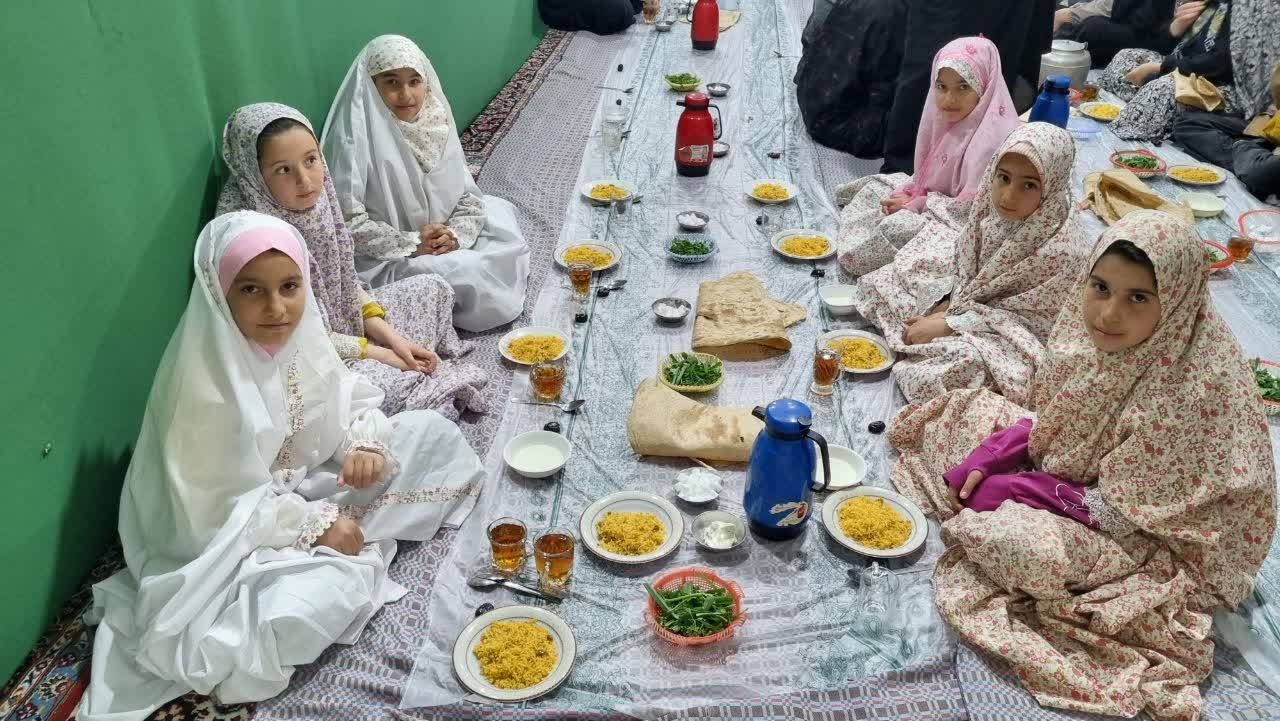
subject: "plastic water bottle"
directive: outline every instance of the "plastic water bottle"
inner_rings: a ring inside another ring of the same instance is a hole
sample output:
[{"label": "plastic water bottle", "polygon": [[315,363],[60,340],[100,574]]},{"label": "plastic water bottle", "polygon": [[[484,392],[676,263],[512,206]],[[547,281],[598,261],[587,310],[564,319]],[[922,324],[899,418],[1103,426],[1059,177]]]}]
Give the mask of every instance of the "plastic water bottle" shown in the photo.
[{"label": "plastic water bottle", "polygon": [[1070,111],[1068,92],[1071,79],[1064,75],[1052,75],[1047,77],[1031,109],[1029,118],[1030,122],[1047,122],[1066,129]]}]

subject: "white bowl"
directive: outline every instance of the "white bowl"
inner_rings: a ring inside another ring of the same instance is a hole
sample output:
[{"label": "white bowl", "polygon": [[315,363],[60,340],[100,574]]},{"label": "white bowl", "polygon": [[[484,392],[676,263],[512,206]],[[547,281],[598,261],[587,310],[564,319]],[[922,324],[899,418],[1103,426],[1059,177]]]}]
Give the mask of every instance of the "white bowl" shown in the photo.
[{"label": "white bowl", "polygon": [[1179,203],[1191,209],[1195,217],[1208,218],[1217,216],[1225,210],[1226,204],[1224,200],[1210,193],[1198,192],[1181,193],[1177,198]]},{"label": "white bowl", "polygon": [[[830,483],[826,489],[831,491],[840,490],[854,486],[861,482],[866,474],[866,465],[864,459],[852,449],[840,445],[828,444],[828,453],[831,463]],[[821,455],[819,452],[815,465],[814,482],[818,485],[822,483],[823,473]]]},{"label": "white bowl", "polygon": [[819,294],[823,303],[833,315],[845,315],[854,313],[856,309],[852,299],[857,286],[844,284],[832,284],[819,287]]},{"label": "white bowl", "polygon": [[[715,472],[701,467],[697,467],[684,470],[678,473],[673,488],[676,496],[687,503],[696,504],[708,503],[718,498],[723,488],[723,479]],[[682,490],[681,484],[687,481],[690,477],[699,476],[704,476],[708,474],[715,477],[715,488],[702,495],[697,495],[687,490]]]},{"label": "white bowl", "polygon": [[[699,547],[712,551],[725,551],[732,550],[738,547],[745,541],[747,534],[746,525],[741,518],[731,513],[719,510],[702,512],[693,520],[693,538]],[[717,521],[732,524],[737,538],[731,545],[723,547],[713,546],[703,541],[702,535],[707,526],[713,521]]]},{"label": "white bowl", "polygon": [[549,431],[538,430],[520,434],[507,443],[503,451],[504,462],[517,473],[528,478],[546,478],[562,470],[570,456],[571,447],[569,442],[562,434]]}]

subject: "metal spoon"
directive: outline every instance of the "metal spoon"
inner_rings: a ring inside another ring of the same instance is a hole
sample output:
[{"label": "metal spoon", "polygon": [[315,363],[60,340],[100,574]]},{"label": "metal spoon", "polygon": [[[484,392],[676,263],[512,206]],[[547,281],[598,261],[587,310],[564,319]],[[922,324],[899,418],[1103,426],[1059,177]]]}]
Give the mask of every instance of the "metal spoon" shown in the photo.
[{"label": "metal spoon", "polygon": [[542,402],[527,401],[511,397],[510,402],[518,404],[538,406],[545,406],[558,408],[566,413],[576,413],[585,403],[585,399],[579,399],[566,403]]},{"label": "metal spoon", "polygon": [[631,94],[635,90],[634,86],[624,89],[611,86],[601,85],[597,85],[594,87],[601,89],[605,89],[617,91],[626,94]]},{"label": "metal spoon", "polygon": [[628,280],[624,278],[620,279],[616,279],[607,284],[598,285],[597,289],[606,289],[610,291],[614,291],[621,290],[627,284]]},{"label": "metal spoon", "polygon": [[483,571],[478,571],[467,579],[468,585],[474,588],[487,588],[501,585],[515,592],[558,604],[561,599],[520,583],[504,577],[487,573]]}]

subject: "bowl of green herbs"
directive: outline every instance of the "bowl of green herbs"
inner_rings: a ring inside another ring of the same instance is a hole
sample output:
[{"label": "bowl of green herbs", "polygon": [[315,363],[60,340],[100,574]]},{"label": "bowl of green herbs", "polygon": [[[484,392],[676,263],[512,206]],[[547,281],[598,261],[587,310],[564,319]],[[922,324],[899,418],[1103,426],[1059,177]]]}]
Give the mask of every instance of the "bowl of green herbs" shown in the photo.
[{"label": "bowl of green herbs", "polygon": [[746,615],[742,608],[742,592],[737,583],[723,579],[709,569],[692,567],[672,571],[645,585],[648,601],[647,616],[658,636],[674,644],[684,646],[707,644],[731,637],[738,626],[745,622]]},{"label": "bowl of green herbs", "polygon": [[692,264],[704,262],[714,255],[719,250],[716,241],[712,238],[700,233],[697,237],[681,236],[676,236],[667,244],[666,251],[668,257],[677,263]]},{"label": "bowl of green herbs", "polygon": [[679,352],[668,355],[660,362],[658,375],[660,382],[676,391],[686,393],[700,393],[713,391],[723,383],[723,365],[721,359],[711,354],[695,352]]},{"label": "bowl of green herbs", "polygon": [[1112,154],[1109,159],[1114,166],[1129,170],[1141,178],[1149,178],[1163,174],[1167,169],[1166,163],[1153,153],[1144,149],[1118,151]]},{"label": "bowl of green herbs", "polygon": [[687,72],[681,72],[664,76],[664,80],[672,90],[680,92],[688,92],[696,90],[701,82],[701,78],[695,74]]},{"label": "bowl of green herbs", "polygon": [[1255,358],[1250,361],[1250,365],[1255,375],[1255,380],[1258,386],[1264,410],[1267,415],[1280,415],[1280,377],[1275,374],[1280,371],[1280,363]]}]

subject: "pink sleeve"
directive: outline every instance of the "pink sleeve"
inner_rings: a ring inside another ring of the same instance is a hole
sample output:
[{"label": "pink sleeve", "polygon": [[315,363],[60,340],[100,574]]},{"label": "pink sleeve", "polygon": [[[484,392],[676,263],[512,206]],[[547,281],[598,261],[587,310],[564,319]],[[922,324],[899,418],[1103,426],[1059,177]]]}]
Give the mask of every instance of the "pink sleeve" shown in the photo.
[{"label": "pink sleeve", "polygon": [[1009,471],[1028,460],[1028,438],[1034,422],[1029,418],[1022,418],[1014,424],[989,436],[959,465],[942,475],[950,487],[959,489],[963,485],[968,474],[974,470],[980,471],[984,477]]}]

